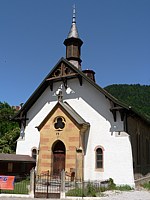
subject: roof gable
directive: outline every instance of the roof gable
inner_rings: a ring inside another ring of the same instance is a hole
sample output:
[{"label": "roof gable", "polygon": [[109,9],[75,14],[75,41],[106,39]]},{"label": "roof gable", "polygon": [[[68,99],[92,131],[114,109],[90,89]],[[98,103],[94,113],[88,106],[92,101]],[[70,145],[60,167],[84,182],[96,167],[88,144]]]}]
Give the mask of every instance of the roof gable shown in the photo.
[{"label": "roof gable", "polygon": [[67,87],[67,80],[75,78],[78,78],[81,86],[82,82],[81,84],[81,76],[79,74],[80,70],[78,69],[65,59],[63,57],[59,63],[57,63],[57,64],[53,69],[49,75],[46,79],[46,80],[49,84],[50,85],[50,89],[53,90],[53,83],[55,82],[62,81],[66,89]]},{"label": "roof gable", "polygon": [[116,112],[118,109],[118,111],[122,110],[121,112],[125,110],[136,114],[137,115],[141,118],[142,117],[144,121],[148,122],[146,120],[131,108],[131,106],[127,106],[127,105],[121,102],[105,90],[98,85],[91,79],[85,75],[82,71],[77,68],[72,64],[68,61],[62,57],[49,73],[38,87],[33,93],[23,106],[19,112],[12,118],[16,120],[25,119],[26,114],[27,112],[30,108],[37,100],[39,97],[48,86],[50,86],[50,89],[53,90],[53,83],[59,81],[63,81],[65,87],[67,87],[67,80],[75,78],[78,78],[81,86],[82,84],[83,79],[87,81],[107,98],[110,100],[111,106],[111,111],[113,114],[115,119]]},{"label": "roof gable", "polygon": [[50,87],[50,89],[53,90],[53,83],[57,81],[61,81],[61,79],[64,83],[64,85],[66,85],[65,80],[65,78],[69,79],[70,78],[76,78],[78,75],[79,77],[78,72],[79,70],[70,63],[65,59],[62,57],[58,62],[53,68],[50,72],[44,79],[34,92],[32,94],[16,115],[15,115],[13,119],[17,119],[20,114],[21,113],[22,113],[21,116],[25,115],[25,114],[35,102],[38,98],[49,85]]},{"label": "roof gable", "polygon": [[62,102],[58,101],[58,102],[49,113],[40,124],[40,125],[36,127],[40,131],[41,129],[46,123],[56,110],[59,108],[67,115],[68,115],[71,120],[75,122],[80,126],[84,125],[85,126],[89,126],[89,123],[84,120],[70,105],[66,102]]},{"label": "roof gable", "polygon": [[116,98],[109,94],[109,93],[99,86],[92,80],[85,75],[82,71],[78,69],[64,58],[61,58],[58,62],[53,68],[50,72],[44,79],[40,85],[38,87],[33,93],[23,106],[19,112],[13,117],[17,119],[17,118],[20,114],[20,112],[22,116],[25,115],[25,114],[35,102],[38,98],[49,85],[50,87],[50,89],[53,90],[53,86],[54,82],[63,81],[65,87],[67,87],[67,80],[75,78],[78,78],[81,86],[82,84],[82,79],[84,79],[90,83],[92,85],[99,91],[102,93],[109,99],[113,102],[127,109],[129,108],[123,104],[116,99]]}]

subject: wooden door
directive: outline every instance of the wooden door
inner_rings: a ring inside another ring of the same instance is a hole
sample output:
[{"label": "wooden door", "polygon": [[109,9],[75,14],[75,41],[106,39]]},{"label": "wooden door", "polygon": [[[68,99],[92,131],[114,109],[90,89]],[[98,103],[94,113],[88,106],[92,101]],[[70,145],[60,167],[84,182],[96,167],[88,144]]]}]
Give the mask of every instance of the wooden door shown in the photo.
[{"label": "wooden door", "polygon": [[61,153],[59,152],[60,153],[54,152],[53,157],[53,174],[56,175],[60,175],[61,171],[64,170],[65,170],[65,155],[62,151]]},{"label": "wooden door", "polygon": [[60,175],[61,171],[64,170],[65,170],[65,154],[66,150],[65,146],[63,142],[59,140],[57,140],[53,145],[52,149],[53,153],[53,175]]}]

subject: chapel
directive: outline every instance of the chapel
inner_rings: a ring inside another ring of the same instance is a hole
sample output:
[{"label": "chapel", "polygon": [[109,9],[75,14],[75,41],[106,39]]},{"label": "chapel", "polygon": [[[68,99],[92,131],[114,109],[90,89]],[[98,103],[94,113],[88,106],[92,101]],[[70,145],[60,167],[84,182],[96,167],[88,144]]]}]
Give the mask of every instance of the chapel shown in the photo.
[{"label": "chapel", "polygon": [[95,71],[88,69],[83,70],[81,56],[81,50],[83,42],[79,35],[76,23],[75,9],[74,7],[71,27],[69,33],[64,42],[66,50],[66,57],[60,59],[48,74],[22,107],[14,118],[19,121],[21,129],[20,136],[17,142],[16,154],[27,155],[36,158],[36,173],[40,174],[48,170],[53,175],[59,175],[63,169],[67,173],[73,174],[74,178],[82,180],[105,180],[112,178],[116,184],[120,185],[127,184],[134,187],[136,179],[146,176],[150,171],[150,122],[146,121],[143,117],[138,114],[128,105],[123,104],[97,84],[95,78]]}]

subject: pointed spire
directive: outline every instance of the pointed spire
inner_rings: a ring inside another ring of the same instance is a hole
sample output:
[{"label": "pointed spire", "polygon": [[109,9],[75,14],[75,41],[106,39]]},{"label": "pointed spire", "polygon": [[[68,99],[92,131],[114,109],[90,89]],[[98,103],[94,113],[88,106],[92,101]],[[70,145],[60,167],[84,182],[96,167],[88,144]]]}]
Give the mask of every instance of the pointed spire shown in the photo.
[{"label": "pointed spire", "polygon": [[83,43],[83,42],[79,37],[79,36],[76,24],[76,18],[75,5],[73,8],[73,12],[72,23],[70,31],[68,35],[67,39],[65,39],[64,44],[66,47],[66,59],[75,66],[79,69],[81,70],[81,64],[82,60],[80,59],[81,51],[81,47]]},{"label": "pointed spire", "polygon": [[73,12],[72,23],[70,31],[68,35],[68,38],[72,38],[71,37],[75,38],[79,38],[79,36],[76,24],[76,15],[75,4],[73,7]]}]

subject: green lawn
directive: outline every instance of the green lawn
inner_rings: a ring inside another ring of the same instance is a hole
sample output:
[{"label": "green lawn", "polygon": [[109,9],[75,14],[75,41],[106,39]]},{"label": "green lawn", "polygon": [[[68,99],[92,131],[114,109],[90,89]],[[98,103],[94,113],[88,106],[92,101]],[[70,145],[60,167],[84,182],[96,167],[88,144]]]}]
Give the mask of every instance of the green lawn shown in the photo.
[{"label": "green lawn", "polygon": [[19,182],[15,182],[14,185],[14,190],[0,190],[0,193],[17,194],[27,194],[30,192],[28,190],[30,182],[29,180],[23,180]]}]

